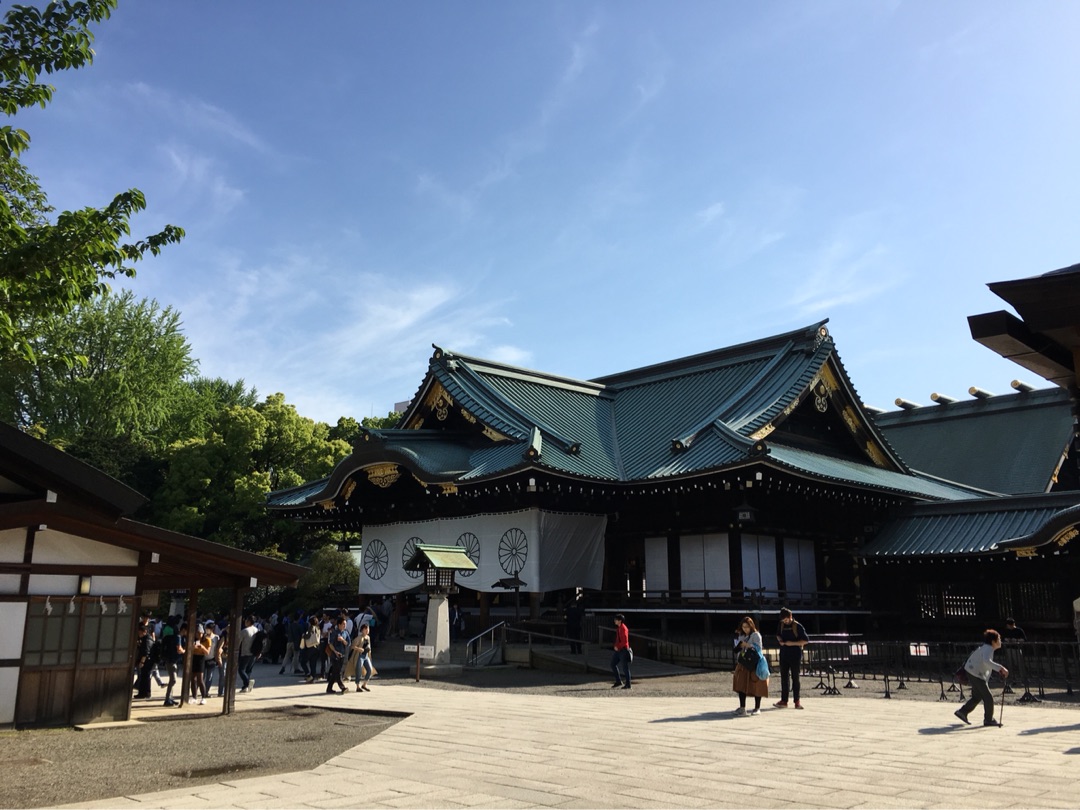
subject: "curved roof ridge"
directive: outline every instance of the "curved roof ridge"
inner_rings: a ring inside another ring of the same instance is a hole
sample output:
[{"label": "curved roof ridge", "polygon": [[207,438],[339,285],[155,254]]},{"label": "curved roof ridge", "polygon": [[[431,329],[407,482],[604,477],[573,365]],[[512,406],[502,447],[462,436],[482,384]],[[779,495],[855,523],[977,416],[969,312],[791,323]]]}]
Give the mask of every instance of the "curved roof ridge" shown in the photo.
[{"label": "curved roof ridge", "polygon": [[541,371],[462,354],[433,345],[436,350],[435,359],[444,358],[463,362],[475,371],[534,380],[541,383],[566,386],[581,390],[582,392],[603,393],[604,386],[591,381]]},{"label": "curved roof ridge", "polygon": [[592,379],[594,383],[605,386],[639,385],[660,378],[673,376],[677,373],[691,373],[724,364],[724,360],[737,359],[742,362],[757,354],[771,354],[775,350],[770,347],[782,346],[790,342],[796,345],[812,345],[817,339],[818,330],[829,322],[827,318],[811,325],[784,333],[732,346],[726,347]]},{"label": "curved roof ridge", "polygon": [[[773,373],[787,355],[794,347],[794,343],[789,341],[749,380],[738,390],[723,402],[707,417],[681,436],[672,439],[673,448],[681,450],[689,447],[702,432],[713,426],[726,432],[728,431],[745,439],[739,431],[728,424],[728,419],[749,396],[760,386],[761,382]],[[744,424],[752,420],[743,420]],[[746,440],[747,446],[752,442]]]},{"label": "curved roof ridge", "polygon": [[[496,411],[505,421],[522,429],[521,440],[529,441],[534,429],[538,429],[545,435],[556,442],[565,452],[574,452],[580,447],[580,443],[563,434],[524,410],[511,400],[488,384],[469,362],[458,356],[444,355],[442,368],[443,374],[439,375],[440,382],[449,390],[448,380],[452,380],[460,385],[461,389],[477,400],[479,392],[473,389],[478,388],[484,392],[485,406],[492,411]],[[462,384],[462,378],[467,379],[473,385],[468,387]],[[446,367],[450,361],[455,361],[455,367]]]}]

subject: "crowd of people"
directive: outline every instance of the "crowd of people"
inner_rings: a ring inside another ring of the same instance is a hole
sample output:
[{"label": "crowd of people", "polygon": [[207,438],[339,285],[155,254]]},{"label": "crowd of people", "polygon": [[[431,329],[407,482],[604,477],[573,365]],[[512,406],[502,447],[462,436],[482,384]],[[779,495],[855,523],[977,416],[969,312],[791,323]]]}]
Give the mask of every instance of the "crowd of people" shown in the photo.
[{"label": "crowd of people", "polygon": [[[346,690],[345,681],[353,679],[356,691],[371,691],[367,683],[376,672],[372,655],[373,642],[400,635],[408,627],[397,621],[400,604],[388,596],[357,611],[340,610],[298,611],[283,615],[274,613],[267,617],[252,614],[243,616],[236,671],[232,676],[243,692],[251,692],[255,686],[254,669],[257,662],[279,666],[279,674],[292,673],[308,682],[327,680],[327,691]],[[182,673],[189,635],[189,625],[178,616],[157,618],[145,613],[137,623],[133,690],[135,699],[153,700],[152,683],[164,691],[164,706],[177,706],[180,702],[176,684]],[[230,617],[199,614],[191,651],[190,701],[203,705],[208,699],[224,697],[227,682]]]}]

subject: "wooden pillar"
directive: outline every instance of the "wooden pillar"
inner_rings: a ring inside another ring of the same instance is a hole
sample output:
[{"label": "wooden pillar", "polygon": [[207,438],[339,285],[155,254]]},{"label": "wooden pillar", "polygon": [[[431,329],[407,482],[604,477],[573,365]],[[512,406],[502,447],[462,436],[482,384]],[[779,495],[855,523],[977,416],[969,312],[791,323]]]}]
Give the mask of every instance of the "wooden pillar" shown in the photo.
[{"label": "wooden pillar", "polygon": [[181,693],[180,706],[186,706],[189,701],[189,694],[192,677],[192,661],[194,641],[197,633],[196,621],[198,601],[198,589],[194,586],[189,586],[188,590],[187,609],[186,613],[187,633],[184,641],[185,651],[183,661],[183,671],[181,681]]},{"label": "wooden pillar", "polygon": [[226,672],[225,691],[222,703],[222,715],[231,714],[234,709],[235,691],[239,653],[240,637],[243,625],[243,612],[245,596],[250,588],[244,587],[237,587],[234,591],[234,600],[229,629],[229,643],[226,651],[227,663],[225,668]]},{"label": "wooden pillar", "polygon": [[477,633],[487,630],[490,626],[490,604],[491,600],[489,592],[479,592],[479,611]]}]

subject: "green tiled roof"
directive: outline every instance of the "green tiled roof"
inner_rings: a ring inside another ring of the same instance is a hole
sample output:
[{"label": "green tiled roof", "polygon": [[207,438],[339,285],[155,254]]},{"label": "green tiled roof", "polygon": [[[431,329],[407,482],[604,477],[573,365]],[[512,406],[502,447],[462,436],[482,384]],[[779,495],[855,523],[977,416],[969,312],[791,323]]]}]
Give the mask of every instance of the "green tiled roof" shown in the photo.
[{"label": "green tiled roof", "polygon": [[403,566],[406,570],[421,570],[425,559],[433,568],[472,571],[477,569],[476,565],[461,546],[444,546],[425,544],[418,544],[415,548],[413,555]]},{"label": "green tiled roof", "polygon": [[[465,484],[490,480],[530,468],[571,478],[613,483],[643,483],[690,477],[758,463],[809,477],[921,499],[963,499],[985,494],[924,475],[912,474],[859,405],[823,321],[795,331],[749,343],[591,380],[571,379],[464,356],[436,348],[425,379],[401,421],[402,429],[371,431],[328,480],[270,496],[271,507],[300,507],[333,497],[351,474],[374,463],[403,463],[423,482]],[[821,452],[799,449],[799,435],[784,435],[783,422],[815,394],[810,387],[826,383],[834,405],[823,408],[840,432],[861,431],[832,457],[819,439],[801,437]],[[855,457],[871,444],[876,456]]]},{"label": "green tiled roof", "polygon": [[801,449],[769,444],[768,448],[769,456],[792,470],[811,474],[818,478],[853,484],[933,500],[968,500],[995,494],[970,488],[952,482],[940,480],[916,473],[906,474],[885,470],[845,459],[822,455]]},{"label": "green tiled roof", "polygon": [[1048,491],[1063,454],[1072,436],[1072,420],[1068,392],[1059,387],[1042,390],[961,401],[875,415],[875,420],[889,442],[912,468],[938,477],[992,491],[1011,494],[1034,494]]},{"label": "green tiled roof", "polygon": [[921,505],[905,508],[859,553],[867,559],[913,559],[1002,552],[1012,547],[1029,545],[1036,546],[1049,542],[1057,531],[1080,522],[1080,493],[1071,492],[1050,495],[1005,497],[970,501]]}]

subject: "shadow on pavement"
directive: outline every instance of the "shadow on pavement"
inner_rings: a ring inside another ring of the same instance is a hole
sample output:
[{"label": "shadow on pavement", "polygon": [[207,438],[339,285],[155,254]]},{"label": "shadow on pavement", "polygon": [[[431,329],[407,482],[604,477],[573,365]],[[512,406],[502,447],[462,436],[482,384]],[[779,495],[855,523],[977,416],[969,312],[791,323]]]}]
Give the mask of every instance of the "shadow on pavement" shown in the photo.
[{"label": "shadow on pavement", "polygon": [[680,717],[661,718],[649,721],[651,723],[693,722],[704,721],[746,719],[729,712],[706,712],[695,715]]},{"label": "shadow on pavement", "polygon": [[1063,726],[1054,726],[1037,728],[1024,730],[1019,733],[1022,735],[1031,735],[1047,733],[1054,733],[1074,731],[1080,730],[1080,723]]}]

